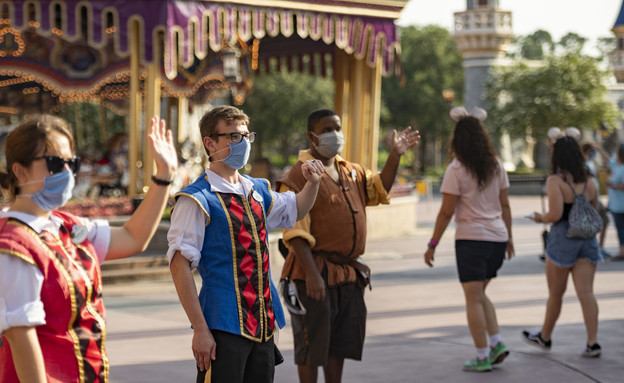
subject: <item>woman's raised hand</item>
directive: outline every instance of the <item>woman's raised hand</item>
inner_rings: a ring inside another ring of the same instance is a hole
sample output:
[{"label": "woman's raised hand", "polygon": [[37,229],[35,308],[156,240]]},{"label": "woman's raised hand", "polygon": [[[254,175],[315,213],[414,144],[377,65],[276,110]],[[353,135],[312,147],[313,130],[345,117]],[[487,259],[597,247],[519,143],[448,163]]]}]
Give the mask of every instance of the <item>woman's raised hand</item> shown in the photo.
[{"label": "woman's raised hand", "polygon": [[165,180],[171,180],[174,176],[178,166],[178,162],[176,150],[173,141],[172,131],[166,128],[166,122],[155,115],[150,121],[150,125],[148,137],[150,144],[152,156],[156,164],[156,177]]}]

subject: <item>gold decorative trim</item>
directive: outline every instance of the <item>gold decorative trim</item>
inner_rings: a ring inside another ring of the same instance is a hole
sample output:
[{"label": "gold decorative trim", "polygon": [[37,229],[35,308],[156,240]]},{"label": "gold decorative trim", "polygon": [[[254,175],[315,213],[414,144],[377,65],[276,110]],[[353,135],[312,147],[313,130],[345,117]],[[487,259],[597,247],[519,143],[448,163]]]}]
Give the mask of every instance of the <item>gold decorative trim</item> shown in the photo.
[{"label": "gold decorative trim", "polygon": [[[208,224],[210,224],[211,220],[210,216],[201,203],[197,198],[192,195],[185,192],[179,192],[174,195],[174,199],[175,199],[179,196],[186,196],[190,198],[196,202],[207,217],[208,219]],[[175,202],[173,207],[174,209],[175,207]]]},{"label": "gold decorative trim", "polygon": [[[263,253],[261,250],[260,241],[258,235],[258,229],[254,220],[249,200],[246,198],[242,198],[244,208],[248,217],[249,217],[253,236],[256,248],[257,258],[258,284],[258,297],[260,304],[260,323],[261,327],[260,332],[266,340],[267,334],[267,322],[264,299],[263,276]],[[263,205],[259,202],[260,205]],[[261,337],[260,341],[262,341]]]},{"label": "gold decorative trim", "polygon": [[381,6],[396,7],[401,9],[396,11],[379,9],[348,7],[344,6],[323,4],[305,3],[299,3],[291,1],[279,0],[230,0],[226,3],[241,5],[272,8],[278,8],[301,11],[312,11],[326,13],[338,13],[346,15],[363,16],[383,18],[396,19],[400,17],[402,9],[408,1],[402,1],[392,4],[380,3],[379,1],[371,2],[358,1],[358,3],[363,3]]},{"label": "gold decorative trim", "polygon": [[17,257],[24,261],[37,267],[39,267],[38,266],[34,260],[23,254],[18,252],[7,249],[0,248],[0,253],[8,255],[12,255]]}]

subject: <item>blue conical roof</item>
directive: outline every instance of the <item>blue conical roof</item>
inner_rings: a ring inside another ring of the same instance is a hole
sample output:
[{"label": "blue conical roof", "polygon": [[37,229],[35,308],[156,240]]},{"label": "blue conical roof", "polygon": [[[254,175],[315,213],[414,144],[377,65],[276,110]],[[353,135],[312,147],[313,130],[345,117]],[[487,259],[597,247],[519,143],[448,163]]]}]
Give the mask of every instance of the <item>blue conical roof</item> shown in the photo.
[{"label": "blue conical roof", "polygon": [[614,28],[618,26],[624,26],[624,0],[618,16],[615,23]]}]

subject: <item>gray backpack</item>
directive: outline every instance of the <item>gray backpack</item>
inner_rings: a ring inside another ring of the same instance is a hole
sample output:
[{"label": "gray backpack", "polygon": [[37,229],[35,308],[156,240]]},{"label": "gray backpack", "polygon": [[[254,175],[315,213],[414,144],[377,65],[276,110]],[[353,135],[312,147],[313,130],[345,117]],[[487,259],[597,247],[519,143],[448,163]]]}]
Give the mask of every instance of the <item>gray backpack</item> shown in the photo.
[{"label": "gray backpack", "polygon": [[569,224],[569,228],[566,234],[568,238],[575,239],[591,239],[602,230],[603,224],[601,217],[584,195],[585,189],[586,191],[587,181],[585,184],[583,190],[580,194],[576,194],[575,190],[570,183],[566,181],[575,195],[574,201],[570,211],[568,220]]}]

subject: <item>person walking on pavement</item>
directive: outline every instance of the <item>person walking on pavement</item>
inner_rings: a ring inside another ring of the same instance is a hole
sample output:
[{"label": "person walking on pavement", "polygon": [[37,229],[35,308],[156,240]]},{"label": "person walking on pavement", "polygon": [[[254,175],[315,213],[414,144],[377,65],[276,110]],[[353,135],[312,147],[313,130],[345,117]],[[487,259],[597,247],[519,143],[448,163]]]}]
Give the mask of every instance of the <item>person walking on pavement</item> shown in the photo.
[{"label": "person walking on pavement", "polygon": [[434,231],[424,255],[425,264],[433,268],[435,249],[454,214],[456,227],[455,242],[457,269],[465,297],[468,326],[476,349],[476,357],[465,363],[463,368],[467,371],[492,371],[493,365],[500,364],[510,353],[501,339],[494,306],[485,291],[491,279],[495,277],[505,258],[510,259],[515,255],[511,227],[511,212],[508,195],[509,181],[501,160],[497,157],[490,139],[482,123],[488,114],[482,108],[474,108],[469,115],[464,107],[454,107],[449,114],[456,123],[450,145],[450,156],[452,160],[445,173],[440,190],[443,195],[442,204],[435,223]]},{"label": "person walking on pavement", "polygon": [[562,307],[562,299],[566,289],[569,274],[572,274],[576,292],[582,308],[587,335],[586,347],[583,353],[584,357],[599,357],[602,349],[597,342],[598,316],[598,306],[593,290],[594,277],[597,263],[602,260],[599,250],[598,242],[595,235],[588,239],[568,238],[567,233],[570,226],[569,217],[572,206],[578,194],[582,194],[596,208],[598,204],[597,187],[586,166],[579,144],[574,138],[564,135],[555,141],[551,158],[551,174],[547,180],[547,190],[549,211],[543,215],[535,212],[532,219],[538,223],[553,223],[547,241],[545,270],[549,293],[544,321],[539,331],[522,331],[522,337],[526,342],[547,351],[551,349],[552,343],[551,337]]},{"label": "person walking on pavement", "polygon": [[[238,171],[247,163],[255,133],[249,131],[249,117],[242,111],[230,105],[212,109],[204,115],[199,124],[204,147],[211,163],[196,181],[177,194],[168,235],[169,248],[167,254],[173,279],[180,301],[193,328],[192,351],[197,364],[197,382],[211,381],[218,383],[269,383],[273,381],[276,357],[281,357],[274,343],[274,334],[285,325],[285,319],[276,289],[271,280],[268,248],[268,233],[276,228],[291,227],[308,213],[314,202],[324,165],[319,161],[307,161],[302,165],[303,185],[300,194],[273,192],[267,180],[240,175]],[[202,287],[198,297],[192,272],[197,267],[202,280]]]},{"label": "person walking on pavement", "polygon": [[102,299],[101,272],[100,266],[103,261],[128,257],[144,251],[157,228],[169,196],[169,186],[177,168],[177,158],[171,132],[166,130],[164,121],[157,117],[151,118],[148,136],[152,155],[156,165],[156,173],[142,203],[122,227],[110,227],[107,220],[90,220],[57,210],[71,198],[74,185],[74,176],[80,169],[80,158],[75,156],[75,147],[68,123],[55,116],[43,115],[24,122],[8,134],[6,145],[7,173],[0,174],[0,184],[15,200],[0,212],[0,346],[0,382],[107,382],[110,367],[105,349],[105,308]]},{"label": "person walking on pavement", "polygon": [[[298,221],[295,228],[283,231],[283,239],[289,250],[282,272],[282,283],[291,289],[284,289],[286,296],[291,291],[293,296],[283,297],[291,314],[295,348],[295,362],[301,383],[317,382],[318,367],[323,366],[325,383],[337,383],[341,381],[345,358],[361,360],[365,334],[366,310],[364,299],[364,289],[369,282],[370,270],[359,258],[364,252],[366,240],[366,207],[390,202],[388,195],[395,178],[401,156],[409,149],[418,144],[419,134],[408,128],[400,133],[393,131],[391,152],[381,174],[375,174],[339,156],[344,142],[340,118],[332,110],[316,110],[309,115],[307,135],[311,149],[299,152],[299,160],[277,184],[280,191],[292,190],[299,193],[304,184],[301,167],[307,161],[316,159],[322,161],[325,167],[315,204],[305,219]],[[291,307],[289,299],[294,299],[297,307]]]},{"label": "person walking on pavement", "polygon": [[620,246],[618,254],[610,259],[614,261],[620,261],[624,260],[624,144],[620,144],[617,153],[616,158],[611,158],[609,161],[611,172],[611,176],[607,182],[609,200],[608,203],[608,209],[612,214],[617,231]]}]

